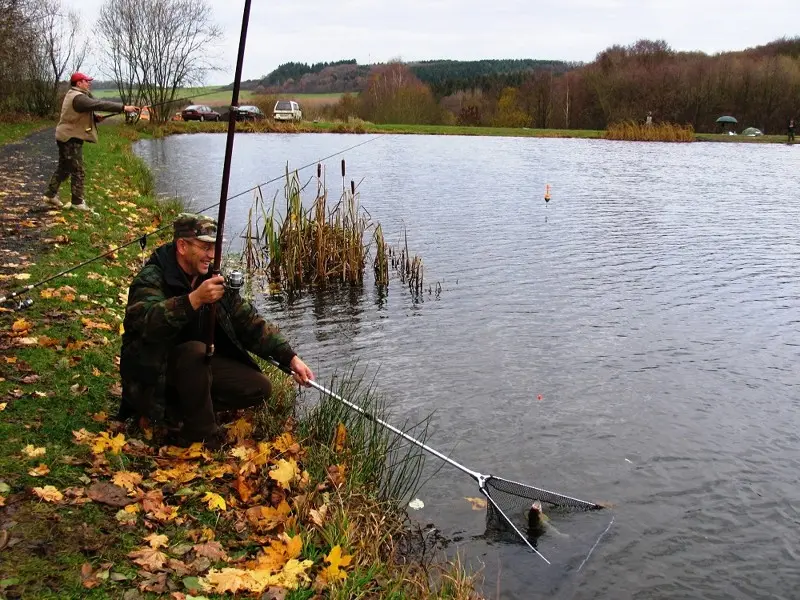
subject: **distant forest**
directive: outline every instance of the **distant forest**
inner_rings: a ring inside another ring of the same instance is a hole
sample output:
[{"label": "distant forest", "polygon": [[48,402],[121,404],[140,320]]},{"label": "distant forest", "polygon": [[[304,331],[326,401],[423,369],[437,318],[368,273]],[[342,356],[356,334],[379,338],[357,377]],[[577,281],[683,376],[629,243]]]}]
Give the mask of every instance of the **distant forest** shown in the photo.
[{"label": "distant forest", "polygon": [[[525,59],[486,59],[477,61],[431,60],[405,63],[419,80],[429,86],[434,94],[441,97],[462,89],[483,88],[501,85],[519,85],[528,73],[539,71],[563,73],[577,65],[561,61]],[[242,88],[268,93],[326,93],[359,92],[365,88],[369,75],[378,65],[358,65],[355,59],[325,63],[308,64],[291,62],[283,64],[259,80],[249,80],[242,83]]]},{"label": "distant forest", "polygon": [[283,65],[259,81],[248,82],[250,89],[267,94],[282,93],[352,92],[318,116],[342,119],[357,118],[380,123],[434,123],[486,126],[581,129],[605,129],[609,124],[626,121],[643,122],[649,113],[654,120],[691,125],[698,132],[718,131],[717,118],[723,115],[735,116],[741,129],[750,125],[768,133],[785,133],[789,118],[800,119],[800,37],[781,39],[747,50],[710,55],[700,52],[675,52],[665,41],[641,40],[627,46],[615,45],[600,52],[592,62],[585,64],[535,60],[433,61],[363,65],[350,61],[313,65]]}]

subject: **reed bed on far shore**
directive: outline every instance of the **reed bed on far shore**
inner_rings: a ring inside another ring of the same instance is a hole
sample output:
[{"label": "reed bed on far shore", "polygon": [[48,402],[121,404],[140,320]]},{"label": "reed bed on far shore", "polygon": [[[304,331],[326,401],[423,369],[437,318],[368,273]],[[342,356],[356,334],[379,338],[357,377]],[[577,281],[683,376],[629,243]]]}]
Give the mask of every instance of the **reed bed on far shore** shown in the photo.
[{"label": "reed bed on far shore", "polygon": [[624,121],[609,125],[604,137],[611,140],[640,141],[685,142],[695,142],[695,132],[691,125],[681,125],[674,123],[664,122],[647,125],[633,121]]}]

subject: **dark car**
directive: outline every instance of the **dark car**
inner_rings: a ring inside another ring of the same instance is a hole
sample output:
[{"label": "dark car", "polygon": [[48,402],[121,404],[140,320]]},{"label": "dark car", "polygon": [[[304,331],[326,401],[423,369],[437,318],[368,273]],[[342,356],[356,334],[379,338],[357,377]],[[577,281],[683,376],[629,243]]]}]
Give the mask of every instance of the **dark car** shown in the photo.
[{"label": "dark car", "polygon": [[264,114],[257,106],[249,105],[238,106],[236,113],[236,121],[250,121],[261,120],[265,118]]},{"label": "dark car", "polygon": [[181,112],[181,116],[184,121],[196,120],[203,121],[209,120],[212,121],[220,121],[220,114],[209,107],[204,105],[190,105]]}]

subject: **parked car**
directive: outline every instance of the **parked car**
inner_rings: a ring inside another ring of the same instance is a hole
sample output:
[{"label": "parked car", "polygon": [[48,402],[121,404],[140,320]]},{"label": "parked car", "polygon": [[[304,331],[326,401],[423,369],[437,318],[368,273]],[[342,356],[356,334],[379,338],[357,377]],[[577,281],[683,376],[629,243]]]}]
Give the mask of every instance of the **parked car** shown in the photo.
[{"label": "parked car", "polygon": [[209,107],[204,105],[190,105],[181,112],[182,119],[185,121],[195,120],[204,121],[208,120],[213,121],[220,121],[220,114]]},{"label": "parked car", "polygon": [[273,119],[277,121],[300,121],[302,118],[302,112],[298,103],[294,101],[280,100],[276,102],[273,112]]},{"label": "parked car", "polygon": [[249,105],[238,106],[236,113],[236,121],[252,121],[265,119],[266,117],[262,111],[257,106]]}]

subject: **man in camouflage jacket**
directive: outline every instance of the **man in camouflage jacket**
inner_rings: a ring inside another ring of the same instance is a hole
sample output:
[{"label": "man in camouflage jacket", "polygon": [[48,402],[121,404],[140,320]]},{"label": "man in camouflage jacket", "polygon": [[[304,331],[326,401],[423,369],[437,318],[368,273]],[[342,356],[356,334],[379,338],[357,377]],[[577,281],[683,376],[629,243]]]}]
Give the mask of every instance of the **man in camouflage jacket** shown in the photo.
[{"label": "man in camouflage jacket", "polygon": [[[247,351],[266,359],[272,358],[292,369],[296,382],[307,385],[314,377],[313,373],[297,355],[275,326],[266,322],[249,302],[242,299],[237,290],[225,288],[223,276],[212,276],[210,270],[215,250],[216,222],[209,217],[184,213],[174,222],[174,241],[157,248],[130,286],[124,324],[120,367],[123,391],[120,415],[125,418],[136,414],[148,417],[155,423],[163,423],[168,408],[184,424],[177,443],[204,441],[210,446],[218,446],[221,439],[214,411],[248,407],[264,401],[271,394],[271,385]],[[206,340],[204,328],[208,306],[217,302],[214,356],[210,364],[205,360]]]}]

